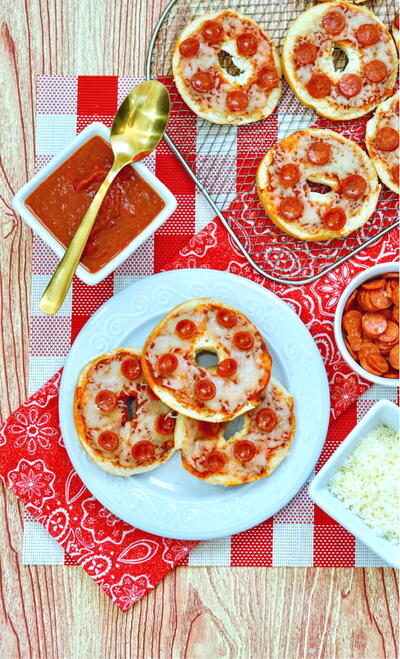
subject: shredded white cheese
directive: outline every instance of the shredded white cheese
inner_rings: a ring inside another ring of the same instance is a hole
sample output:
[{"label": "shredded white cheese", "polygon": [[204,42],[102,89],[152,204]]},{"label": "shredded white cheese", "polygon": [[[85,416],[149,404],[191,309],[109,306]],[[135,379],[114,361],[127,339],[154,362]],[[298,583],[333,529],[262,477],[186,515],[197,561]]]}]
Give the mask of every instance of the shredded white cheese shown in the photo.
[{"label": "shredded white cheese", "polygon": [[361,519],[377,533],[392,542],[399,542],[400,510],[400,472],[399,467],[400,449],[400,438],[399,433],[385,425],[379,425],[368,433],[362,438],[353,452],[348,456],[339,470],[330,480],[329,487],[331,493],[343,502],[345,506],[361,517]]}]

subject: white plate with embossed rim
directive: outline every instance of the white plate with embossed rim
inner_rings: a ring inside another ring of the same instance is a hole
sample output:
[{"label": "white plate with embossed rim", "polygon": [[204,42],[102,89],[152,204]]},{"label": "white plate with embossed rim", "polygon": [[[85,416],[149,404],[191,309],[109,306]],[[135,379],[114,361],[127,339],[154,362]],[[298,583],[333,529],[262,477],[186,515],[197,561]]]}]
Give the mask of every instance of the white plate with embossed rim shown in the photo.
[{"label": "white plate with embossed rim", "polygon": [[[290,501],[303,485],[320,455],[327,432],[330,406],[328,382],[321,356],[307,328],[289,306],[265,288],[239,276],[220,271],[203,269],[185,269],[157,274],[138,281],[112,297],[89,320],[78,335],[69,353],[62,376],[59,401],[60,424],[67,452],[79,476],[94,496],[111,512],[130,524],[153,534],[179,539],[204,540],[227,536],[251,528],[274,514]],[[258,327],[265,339],[273,360],[273,374],[294,396],[297,428],[290,454],[270,477],[248,484],[226,488],[205,483],[186,472],[181,465],[179,452],[157,470],[131,477],[118,477],[104,472],[91,461],[81,446],[76,433],[72,413],[74,390],[80,371],[88,361],[109,350],[121,346],[141,346],[152,329],[174,306],[188,299],[210,296],[231,304],[247,315]]]}]

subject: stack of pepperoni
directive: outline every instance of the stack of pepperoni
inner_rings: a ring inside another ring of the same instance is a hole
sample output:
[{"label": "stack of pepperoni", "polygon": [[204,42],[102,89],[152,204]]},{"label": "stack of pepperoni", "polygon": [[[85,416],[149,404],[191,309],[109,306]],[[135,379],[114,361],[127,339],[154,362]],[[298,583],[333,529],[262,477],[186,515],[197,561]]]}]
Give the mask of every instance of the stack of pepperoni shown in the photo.
[{"label": "stack of pepperoni", "polygon": [[361,365],[363,369],[374,375],[392,379],[399,379],[399,272],[389,272],[365,282],[357,289],[353,291],[346,303],[342,321],[342,327],[344,334],[344,342],[352,358]]}]

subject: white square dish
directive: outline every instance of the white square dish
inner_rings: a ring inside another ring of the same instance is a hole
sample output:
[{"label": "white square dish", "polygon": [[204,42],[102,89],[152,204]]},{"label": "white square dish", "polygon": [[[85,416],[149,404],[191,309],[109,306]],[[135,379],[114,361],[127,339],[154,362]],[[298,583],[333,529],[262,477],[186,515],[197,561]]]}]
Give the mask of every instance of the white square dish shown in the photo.
[{"label": "white square dish", "polygon": [[[100,136],[109,142],[110,129],[100,122],[94,122],[77,135],[75,139],[25,184],[17,193],[12,202],[13,208],[30,227],[38,235],[46,242],[57,255],[61,259],[65,251],[64,247],[25,205],[26,199],[38,186],[77,150],[92,137]],[[95,285],[101,281],[120,265],[153,233],[170,217],[176,208],[177,204],[176,198],[160,180],[141,162],[130,165],[158,194],[163,200],[165,205],[158,215],[120,252],[97,272],[93,273],[79,263],[75,274],[88,285]]]},{"label": "white square dish", "polygon": [[340,468],[348,455],[352,453],[361,438],[378,425],[384,424],[397,431],[400,423],[400,409],[394,404],[386,400],[381,400],[374,405],[350,433],[314,478],[309,487],[309,493],[314,502],[330,516],[338,522],[386,562],[396,568],[400,568],[400,545],[391,542],[385,538],[376,534],[373,529],[364,523],[362,519],[348,508],[336,497],[330,492],[328,485],[331,478]]}]

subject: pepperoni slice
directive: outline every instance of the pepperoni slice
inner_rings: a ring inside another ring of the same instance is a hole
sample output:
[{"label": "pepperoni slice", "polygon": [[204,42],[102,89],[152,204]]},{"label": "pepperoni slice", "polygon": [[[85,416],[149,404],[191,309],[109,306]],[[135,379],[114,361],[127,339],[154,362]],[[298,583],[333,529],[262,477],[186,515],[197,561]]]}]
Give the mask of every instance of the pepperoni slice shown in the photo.
[{"label": "pepperoni slice", "polygon": [[346,302],[344,309],[344,311],[347,311],[353,308],[353,304],[356,300],[357,294],[358,293],[357,289],[353,291]]},{"label": "pepperoni slice", "polygon": [[344,339],[344,343],[349,353],[354,360],[357,361],[357,356],[356,352],[354,352],[348,340],[346,339]]},{"label": "pepperoni slice", "polygon": [[132,456],[137,462],[142,463],[154,459],[155,453],[154,446],[150,441],[146,440],[142,440],[132,446],[131,452]]},{"label": "pepperoni slice", "polygon": [[392,315],[393,321],[397,323],[398,326],[399,324],[399,306],[395,305],[394,304],[392,311]]},{"label": "pepperoni slice", "polygon": [[389,280],[386,285],[386,291],[389,296],[392,300],[394,304],[394,305],[399,306],[399,281],[397,280]]},{"label": "pepperoni slice", "polygon": [[272,409],[268,408],[262,408],[258,413],[256,417],[256,423],[259,428],[264,431],[270,431],[276,426],[277,422],[277,417],[275,413]]},{"label": "pepperoni slice", "polygon": [[393,379],[398,379],[399,377],[399,372],[394,370],[390,370],[382,375],[384,376],[382,377]]},{"label": "pepperoni slice", "polygon": [[135,356],[125,359],[121,364],[121,371],[124,377],[130,380],[137,379],[141,374],[141,366],[139,357]]},{"label": "pepperoni slice", "polygon": [[390,171],[391,177],[394,183],[398,186],[400,182],[400,173],[399,164],[397,164],[392,167]]},{"label": "pepperoni slice", "polygon": [[285,197],[280,204],[279,209],[279,214],[283,217],[289,221],[294,221],[301,217],[303,212],[304,206],[300,199],[296,197]]},{"label": "pepperoni slice", "polygon": [[361,175],[353,174],[355,175],[350,175],[343,179],[341,183],[341,191],[345,197],[351,200],[356,200],[360,198],[365,192],[367,183],[365,179]]},{"label": "pepperoni slice", "polygon": [[352,309],[343,314],[342,320],[342,324],[344,329],[347,333],[349,337],[354,334],[361,336],[362,318],[362,314],[358,310]]},{"label": "pepperoni slice", "polygon": [[96,395],[95,402],[97,406],[101,411],[105,412],[109,412],[116,408],[117,404],[117,397],[115,393],[109,390],[102,390]]},{"label": "pepperoni slice", "polygon": [[227,93],[226,98],[226,103],[229,109],[234,112],[244,111],[247,108],[249,101],[248,97],[246,93],[240,90],[234,90]]},{"label": "pepperoni slice", "polygon": [[219,325],[226,328],[231,328],[236,325],[237,319],[236,313],[228,309],[222,309],[217,312],[216,318]]},{"label": "pepperoni slice", "polygon": [[389,370],[389,366],[385,358],[379,353],[368,353],[365,358],[363,367],[370,372],[377,375],[381,375]]},{"label": "pepperoni slice", "polygon": [[292,187],[297,183],[300,177],[300,170],[297,165],[292,163],[284,164],[279,171],[279,177],[281,181],[284,185]]},{"label": "pepperoni slice", "polygon": [[307,151],[308,160],[312,163],[316,165],[323,165],[329,162],[331,158],[331,150],[330,146],[323,141],[319,140],[312,143]]},{"label": "pepperoni slice", "polygon": [[199,400],[206,401],[210,400],[215,397],[216,390],[215,384],[211,380],[207,379],[202,379],[197,382],[195,386],[195,391],[196,395]]},{"label": "pepperoni slice", "polygon": [[362,88],[362,80],[360,76],[356,74],[346,74],[340,78],[338,82],[338,89],[341,94],[347,98],[351,98],[359,94]]},{"label": "pepperoni slice", "polygon": [[259,70],[257,78],[257,84],[266,90],[270,90],[278,86],[279,82],[279,75],[275,67],[268,66],[264,66]]},{"label": "pepperoni slice", "polygon": [[383,334],[387,328],[388,322],[384,314],[379,312],[368,312],[363,314],[362,321],[362,328],[369,338],[376,338]]},{"label": "pepperoni slice", "polygon": [[214,86],[214,77],[207,71],[197,71],[192,77],[190,82],[192,87],[196,92],[201,93],[206,93],[210,91]]},{"label": "pepperoni slice", "polygon": [[375,279],[364,282],[361,286],[363,289],[368,290],[372,290],[382,288],[385,284],[385,280],[381,278],[377,279]]},{"label": "pepperoni slice", "polygon": [[333,11],[326,14],[325,15],[322,21],[322,25],[327,33],[334,36],[340,34],[344,28],[346,23],[344,15],[341,12]]},{"label": "pepperoni slice", "polygon": [[396,370],[398,370],[400,365],[399,362],[399,344],[396,344],[391,350],[389,354],[389,362],[392,367]]},{"label": "pepperoni slice", "polygon": [[298,44],[294,50],[294,59],[295,63],[298,67],[305,66],[311,64],[317,59],[318,51],[315,45],[308,41]]},{"label": "pepperoni slice", "polygon": [[98,442],[100,446],[103,450],[110,451],[115,451],[119,444],[119,439],[118,435],[114,432],[107,430],[109,431],[104,431],[100,434],[98,438]]},{"label": "pepperoni slice", "polygon": [[239,36],[236,41],[237,47],[238,52],[244,55],[253,55],[257,52],[258,46],[258,41],[254,34],[244,32]]},{"label": "pepperoni slice", "polygon": [[386,126],[377,131],[375,138],[375,143],[380,150],[387,151],[392,151],[398,147],[399,143],[399,133],[394,129],[388,126]]},{"label": "pepperoni slice", "polygon": [[217,368],[217,372],[220,376],[225,378],[230,377],[236,373],[238,366],[236,359],[228,358],[223,360],[218,364]]},{"label": "pepperoni slice", "polygon": [[157,358],[157,368],[159,372],[163,375],[169,374],[176,370],[178,364],[178,360],[175,354],[171,353],[166,353]]},{"label": "pepperoni slice", "polygon": [[331,90],[331,82],[327,75],[323,73],[314,73],[311,77],[306,86],[309,93],[313,98],[323,98],[329,95]]},{"label": "pepperoni slice", "polygon": [[187,38],[180,43],[179,48],[180,54],[184,57],[190,57],[194,56],[198,52],[200,45],[199,39],[194,38]]},{"label": "pepperoni slice", "polygon": [[223,35],[223,29],[221,24],[216,21],[210,20],[205,22],[202,28],[201,33],[203,37],[208,44],[215,44],[219,43],[222,39]]},{"label": "pepperoni slice", "polygon": [[397,341],[399,336],[399,329],[397,324],[390,320],[387,322],[387,326],[384,332],[379,336],[379,340],[384,343],[389,343],[389,344],[393,343]]},{"label": "pepperoni slice", "polygon": [[329,230],[334,231],[339,231],[345,226],[347,218],[344,210],[338,207],[333,207],[326,212],[323,217],[323,223],[325,227]]},{"label": "pepperoni slice", "polygon": [[399,272],[386,272],[388,273],[383,273],[382,276],[385,279],[389,279],[399,280]]},{"label": "pepperoni slice", "polygon": [[364,72],[366,77],[369,81],[374,83],[378,83],[384,80],[387,76],[388,71],[386,66],[384,62],[380,60],[376,59],[368,61],[364,68]]},{"label": "pepperoni slice", "polygon": [[254,344],[254,336],[248,331],[243,330],[238,332],[234,335],[233,339],[235,346],[241,350],[246,351],[252,348]]},{"label": "pepperoni slice", "polygon": [[222,453],[218,451],[211,451],[207,456],[203,464],[209,472],[215,473],[221,471],[224,467],[227,460],[226,456]]},{"label": "pepperoni slice", "polygon": [[398,13],[397,13],[393,21],[393,23],[394,27],[398,30],[400,29],[399,24],[400,12]]},{"label": "pepperoni slice", "polygon": [[358,292],[357,299],[360,306],[364,311],[372,311],[376,310],[376,307],[371,303],[370,296],[370,291],[361,290],[359,291]]},{"label": "pepperoni slice", "polygon": [[379,40],[380,36],[380,32],[378,28],[375,24],[369,23],[360,25],[356,32],[356,36],[358,43],[362,46],[370,46],[374,44]]},{"label": "pepperoni slice", "polygon": [[177,323],[175,328],[175,332],[179,337],[183,339],[187,339],[191,338],[196,331],[196,326],[194,322],[189,319],[183,319]]},{"label": "pepperoni slice", "polygon": [[243,440],[235,443],[233,448],[233,452],[236,459],[240,462],[245,463],[251,461],[255,455],[256,451],[255,444],[247,440]]},{"label": "pepperoni slice", "polygon": [[368,294],[371,304],[378,310],[385,309],[389,308],[392,304],[392,299],[388,294],[385,288],[380,288],[382,289],[378,289],[367,291],[367,296]]},{"label": "pepperoni slice", "polygon": [[198,423],[199,430],[202,436],[207,437],[213,437],[217,436],[220,430],[221,424],[216,422],[212,422],[200,421]]},{"label": "pepperoni slice", "polygon": [[175,418],[168,414],[163,414],[156,417],[155,424],[155,428],[158,433],[162,435],[169,435],[174,431],[176,420]]}]

